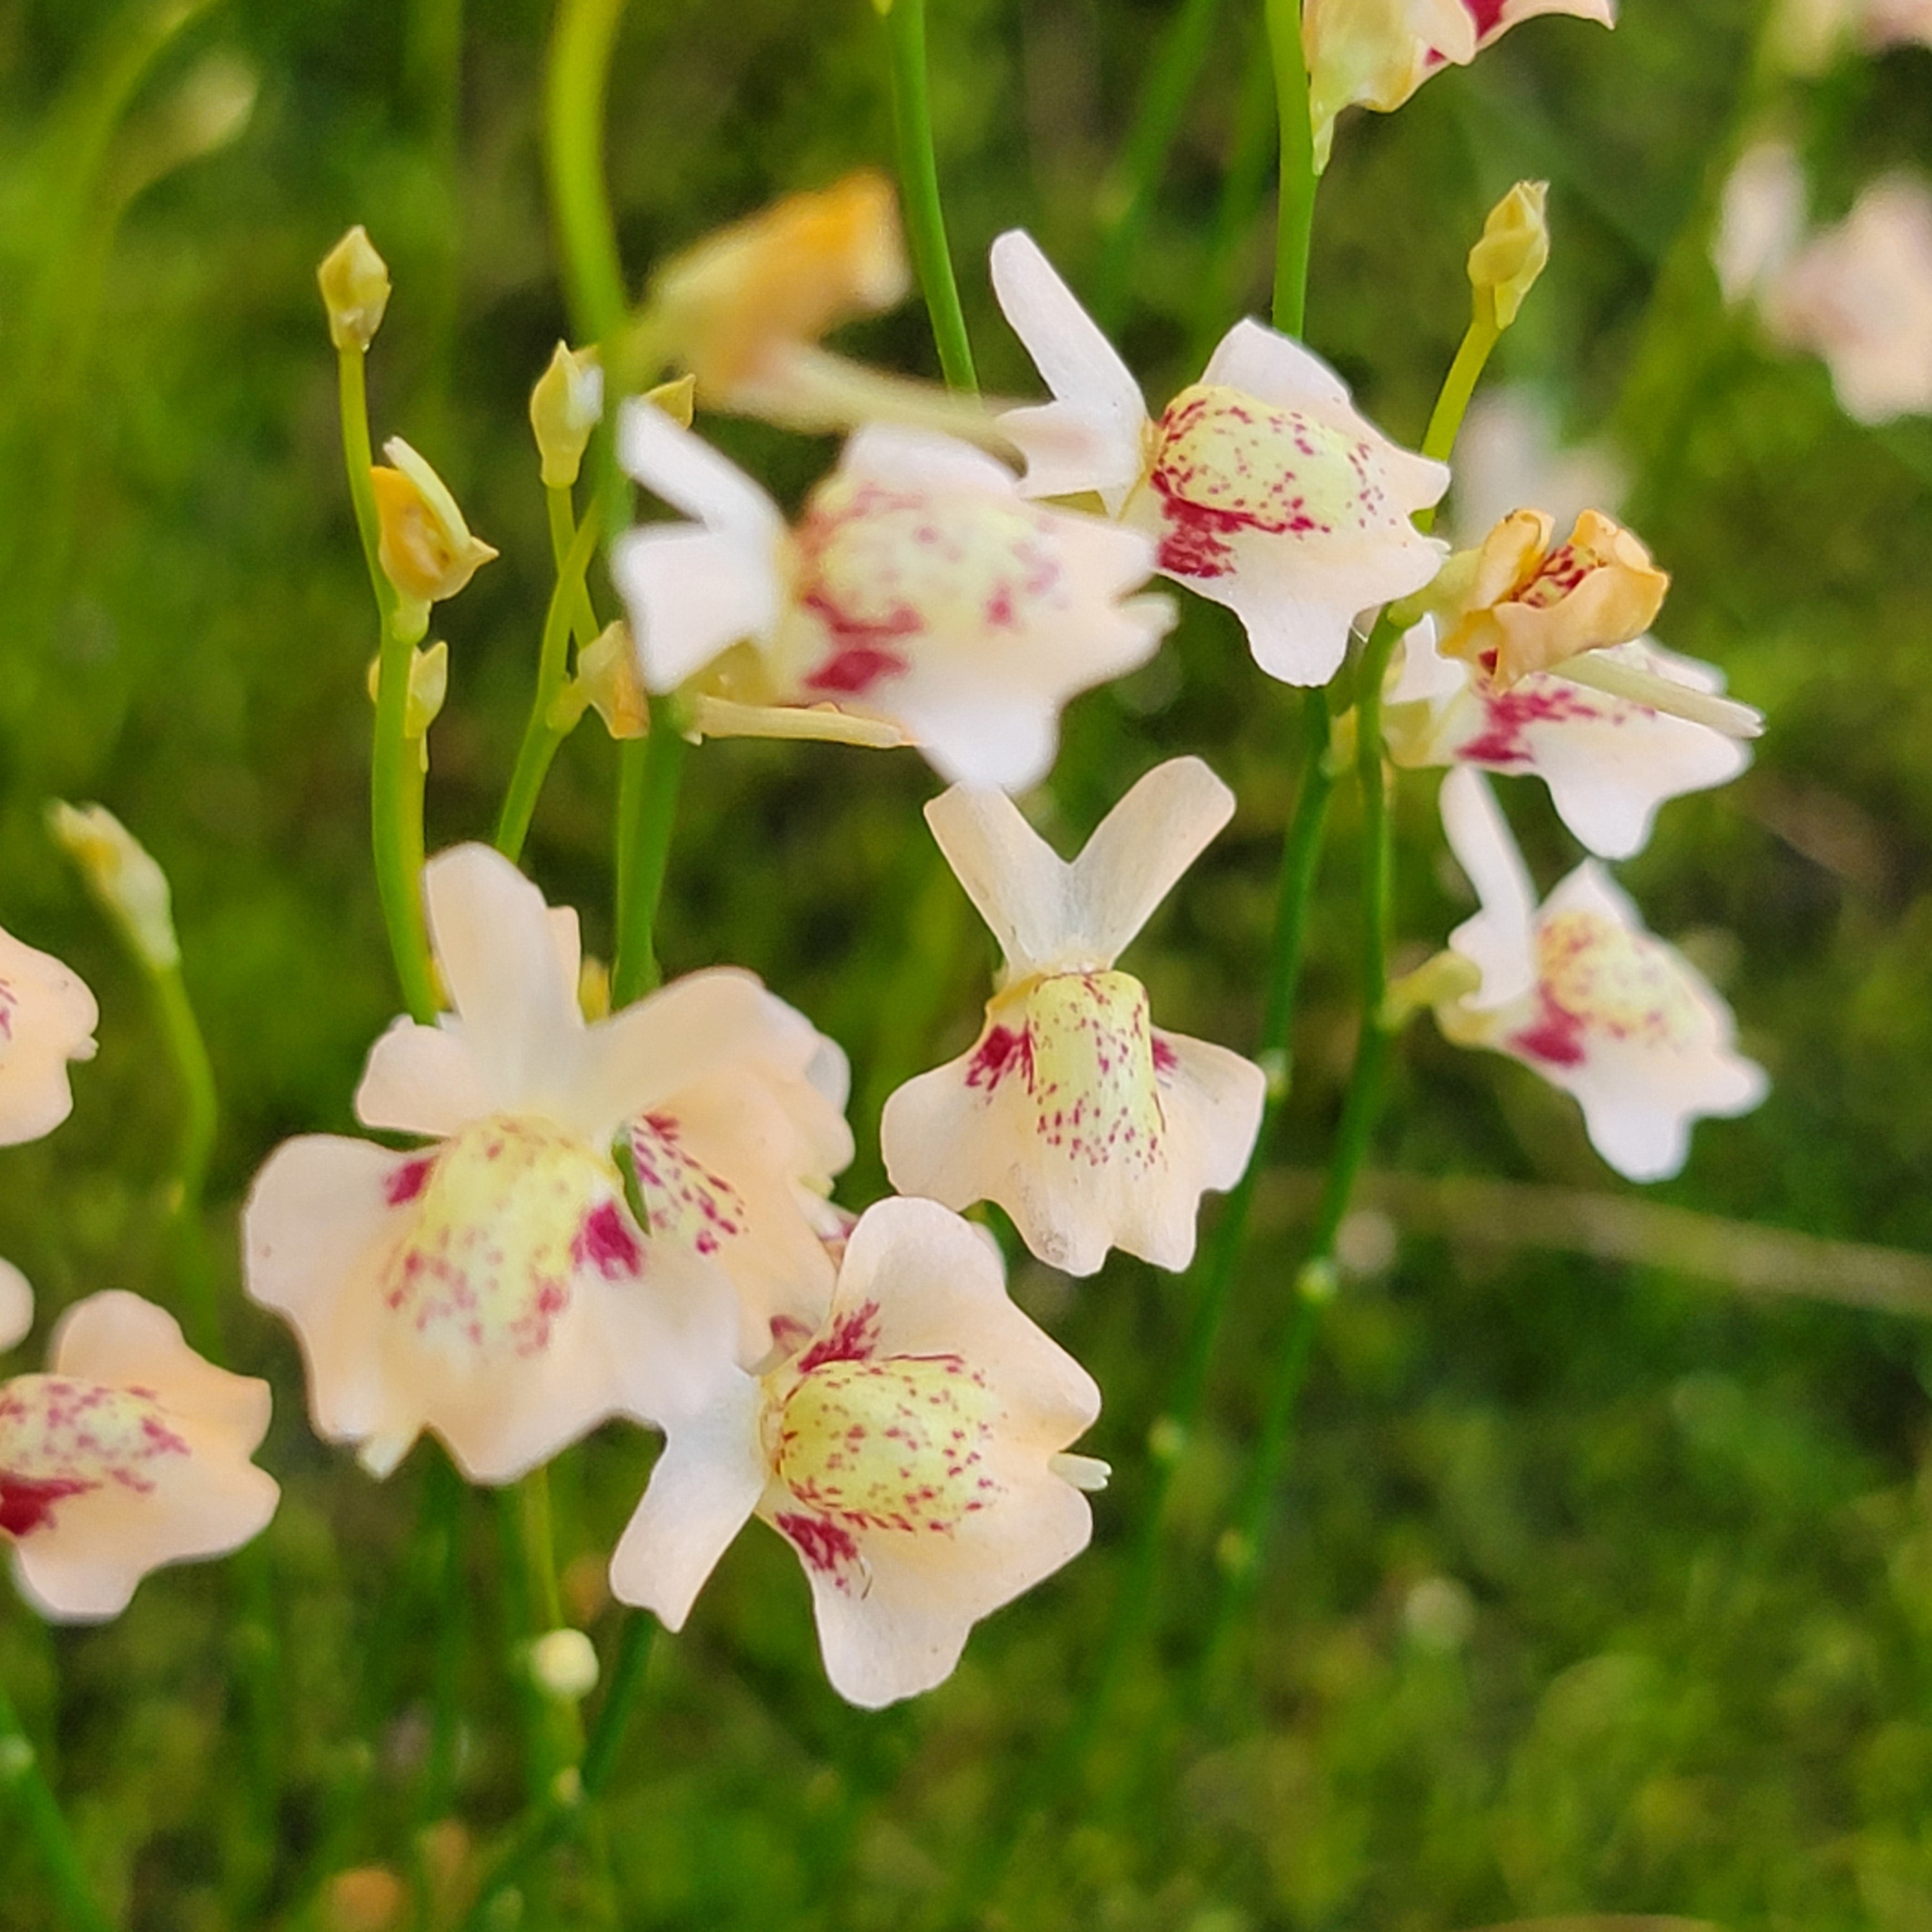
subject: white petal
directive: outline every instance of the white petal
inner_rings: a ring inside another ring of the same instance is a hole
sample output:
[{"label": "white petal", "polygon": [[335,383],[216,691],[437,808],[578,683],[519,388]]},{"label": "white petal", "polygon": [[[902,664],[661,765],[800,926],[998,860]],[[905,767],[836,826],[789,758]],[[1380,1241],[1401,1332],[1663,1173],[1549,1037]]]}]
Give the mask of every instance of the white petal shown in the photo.
[{"label": "white petal", "polygon": [[860,428],[848,439],[841,454],[839,468],[862,474],[870,482],[920,491],[959,490],[1004,498],[1013,493],[1016,480],[1012,472],[994,457],[961,440],[934,431],[893,424],[874,424]]},{"label": "white petal", "polygon": [[1258,1066],[1218,1044],[1156,1030],[1156,1054],[1164,1061],[1159,1076],[1167,1130],[1167,1162],[1172,1182],[1166,1190],[1149,1189],[1144,1197],[1148,1212],[1143,1231],[1129,1230],[1120,1246],[1168,1271],[1180,1272],[1190,1265],[1195,1250],[1199,1195],[1205,1192],[1227,1192],[1239,1180],[1252,1152],[1266,1097],[1266,1076]]},{"label": "white petal", "polygon": [[610,1567],[610,1588],[619,1600],[651,1610],[669,1630],[682,1629],[696,1594],[724,1551],[752,1513],[769,1477],[759,1438],[762,1397],[760,1384],[749,1376],[736,1372],[712,1403],[674,1426],[646,1489],[613,1556]]},{"label": "white petal", "polygon": [[1052,405],[1006,412],[1000,425],[1029,460],[1025,488],[1034,495],[1064,495],[1097,490],[1112,514],[1140,475],[1145,403],[1132,374],[1028,235],[1014,230],[995,238],[990,257],[992,282],[1000,306],[1058,400]]},{"label": "white petal", "polygon": [[67,1069],[69,1060],[89,1059],[96,1050],[92,1034],[99,1016],[94,998],[80,978],[58,960],[0,931],[0,1144],[13,1144],[42,1137],[66,1118],[73,1105]]},{"label": "white petal", "polygon": [[660,693],[674,690],[735,642],[768,638],[777,622],[781,595],[776,546],[754,548],[735,536],[679,526],[638,528],[622,534],[611,547],[610,575],[628,608],[639,674],[647,689]]},{"label": "white petal", "polygon": [[925,806],[924,814],[949,865],[1000,944],[1012,978],[1024,978],[1060,957],[1072,935],[1068,867],[1028,823],[1006,792],[990,786],[956,784]]},{"label": "white petal", "polygon": [[755,482],[722,454],[654,405],[634,398],[624,403],[620,414],[618,454],[622,466],[639,484],[710,530],[737,535],[769,550],[782,539],[785,526],[778,508]]},{"label": "white petal", "polygon": [[1534,934],[1536,904],[1534,891],[1512,835],[1486,781],[1466,765],[1450,770],[1441,788],[1440,809],[1450,849],[1477,892],[1483,910],[1450,934],[1450,946],[1479,968],[1483,975],[1481,988],[1469,1004],[1479,1010],[1498,1007],[1521,997],[1534,985],[1536,978]]},{"label": "white petal", "polygon": [[461,1035],[494,1106],[508,1111],[551,1105],[584,1031],[574,986],[563,983],[543,895],[508,859],[488,846],[472,843],[436,854],[424,868],[424,886],[430,934],[438,964],[461,1024]]},{"label": "white petal", "polygon": [[1145,774],[1102,820],[1072,867],[1067,886],[1080,949],[1095,963],[1109,966],[1139,932],[1155,908],[1233,815],[1234,794],[1196,757],[1171,759]]},{"label": "white petal", "polygon": [[1222,338],[1202,374],[1201,382],[1233,388],[1278,406],[1298,408],[1316,401],[1347,407],[1352,404],[1349,389],[1327,363],[1294,340],[1249,317],[1237,322]]},{"label": "white petal", "polygon": [[24,1339],[32,1327],[34,1309],[33,1291],[25,1274],[14,1264],[0,1258],[0,1352],[11,1348]]},{"label": "white petal", "polygon": [[420,1026],[404,1016],[394,1021],[372,1047],[354,1102],[358,1120],[370,1128],[446,1138],[464,1125],[491,1112],[496,1104],[462,1034],[445,1028]]}]

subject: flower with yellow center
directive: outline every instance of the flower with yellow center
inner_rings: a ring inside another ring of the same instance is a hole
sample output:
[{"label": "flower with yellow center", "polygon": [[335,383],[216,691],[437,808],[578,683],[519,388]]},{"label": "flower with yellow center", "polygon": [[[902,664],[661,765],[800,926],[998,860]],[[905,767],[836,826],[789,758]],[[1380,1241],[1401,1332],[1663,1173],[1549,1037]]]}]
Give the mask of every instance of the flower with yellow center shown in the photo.
[{"label": "flower with yellow center", "polygon": [[729,1371],[686,1414],[667,1418],[668,1444],[610,1564],[613,1593],[680,1628],[703,1582],[746,1520],[755,1513],[787,1538],[807,1570],[828,1676],[842,1696],[873,1708],[933,1687],[955,1667],[973,1624],[1071,1559],[1090,1540],[1092,1519],[1084,1492],[1105,1482],[1105,1466],[1063,1452],[1098,1416],[1100,1396],[1090,1378],[1007,1298],[997,1248],[978,1230],[928,1200],[889,1199],[871,1208],[850,1234],[829,1313],[762,1376]]},{"label": "flower with yellow center", "polygon": [[[681,687],[752,710],[782,711],[856,742],[914,742],[946,778],[1020,789],[1045,777],[1057,746],[1058,712],[1071,695],[1144,663],[1174,619],[1167,598],[1130,596],[1152,567],[1150,544],[1102,520],[1047,508],[1025,500],[1003,465],[965,445],[928,433],[874,425],[848,440],[838,467],[811,493],[794,528],[752,480],[658,410],[632,403],[620,426],[620,454],[632,476],[698,522],[643,526],[619,539],[611,572],[627,602],[644,682],[656,692]],[[715,712],[708,725],[699,704],[700,726],[728,731],[733,720]]]},{"label": "flower with yellow center", "polygon": [[1040,1258],[1076,1275],[1094,1272],[1114,1246],[1176,1271],[1192,1259],[1199,1195],[1232,1187],[1244,1168],[1258,1129],[1265,1083],[1260,1070],[1225,1048],[1154,1028],[1144,987],[1113,964],[1174,884],[1232,814],[1233,796],[1198,758],[1172,760],[1144,776],[1112,811],[1072,864],[1060,861],[1001,793],[957,786],[927,806],[926,816],[956,874],[1000,942],[1006,962],[978,1042],[964,1056],[911,1080],[888,1099],[881,1121],[881,1150],[894,1187],[958,1210],[982,1199],[998,1202]]},{"label": "flower with yellow center", "polygon": [[0,1543],[10,1546],[14,1576],[22,1593],[44,1616],[60,1622],[99,1622],[119,1614],[148,1571],[165,1564],[224,1554],[254,1538],[272,1516],[280,1493],[274,1481],[249,1461],[270,1420],[268,1385],[215,1368],[188,1348],[172,1317],[134,1295],[114,1291],[94,1295],[69,1309],[55,1331],[49,1370],[0,1382]]},{"label": "flower with yellow center", "polygon": [[1447,466],[1398,448],[1358,412],[1336,374],[1294,340],[1248,320],[1223,337],[1202,375],[1151,419],[1136,379],[1030,237],[1011,230],[992,244],[992,275],[1000,306],[1057,399],[1049,404],[1005,411],[997,420],[1029,464],[1022,490],[1033,497],[1098,494],[1109,515],[1154,541],[1160,572],[1236,613],[1262,670],[1296,686],[1325,684],[1342,662],[1351,625],[1362,611],[1418,590],[1435,576],[1448,550],[1414,528],[1413,513],[1438,501],[1449,482]]},{"label": "flower with yellow center", "polygon": [[[652,1418],[722,1360],[766,1354],[774,1319],[814,1321],[824,1306],[833,1274],[805,1198],[850,1155],[842,1118],[843,1057],[749,976],[724,969],[692,975],[608,1018],[586,1024],[577,1000],[580,959],[574,915],[547,909],[538,890],[494,850],[466,845],[432,860],[424,875],[430,934],[454,1009],[436,1028],[400,1021],[376,1043],[356,1100],[366,1126],[434,1138],[412,1152],[330,1136],[301,1138],[279,1148],[258,1177],[243,1216],[248,1292],[290,1318],[304,1344],[314,1425],[325,1438],[356,1443],[371,1472],[386,1474],[426,1427],[438,1434],[474,1480],[512,1480],[612,1413]],[[649,1167],[644,1144],[680,1148],[731,1209],[722,1226],[693,1202],[690,1175]],[[648,1226],[634,1220],[612,1148],[620,1132],[636,1141]]]},{"label": "flower with yellow center", "polygon": [[92,994],[79,978],[61,962],[0,932],[0,1145],[34,1140],[50,1132],[68,1117],[74,1103],[68,1073],[68,1062],[92,1058],[97,1046],[92,1034],[99,1015]]},{"label": "flower with yellow center", "polygon": [[1450,950],[1476,970],[1475,989],[1453,986],[1436,1010],[1443,1033],[1459,1044],[1487,1048],[1517,1059],[1578,1100],[1592,1144],[1610,1164],[1632,1180],[1660,1180],[1678,1172],[1688,1156],[1690,1125],[1699,1118],[1741,1114],[1760,1104],[1768,1088],[1762,1069],[1734,1052],[1734,1022],[1726,1004],[1678,952],[1648,934],[1632,903],[1594,861],[1579,866],[1539,907],[1520,853],[1484,779],[1471,767],[1453,770],[1443,783],[1441,808],[1451,848],[1478,893],[1482,910],[1450,935]]}]

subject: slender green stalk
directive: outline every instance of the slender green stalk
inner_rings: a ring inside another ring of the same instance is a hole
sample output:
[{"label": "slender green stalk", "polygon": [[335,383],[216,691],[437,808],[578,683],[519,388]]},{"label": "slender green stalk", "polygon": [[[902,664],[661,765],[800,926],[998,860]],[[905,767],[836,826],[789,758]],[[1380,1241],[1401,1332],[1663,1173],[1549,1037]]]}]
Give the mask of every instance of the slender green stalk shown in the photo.
[{"label": "slender green stalk", "polygon": [[1126,280],[1185,108],[1209,53],[1222,0],[1181,0],[1163,33],[1142,91],[1136,118],[1107,197],[1113,208],[1096,281],[1095,314],[1104,327],[1118,321]]},{"label": "slender green stalk", "polygon": [[624,277],[604,183],[605,106],[608,71],[614,39],[626,0],[560,0],[550,48],[546,98],[546,140],[550,195],[570,306],[584,339],[607,344],[622,330],[628,305]]},{"label": "slender green stalk", "polygon": [[955,391],[975,392],[977,380],[949,249],[940,199],[928,99],[924,0],[882,0],[889,44],[898,169],[911,254],[928,312],[945,382]]},{"label": "slender green stalk", "polygon": [[[1422,445],[1422,454],[1437,461],[1448,461],[1474,390],[1501,333],[1496,320],[1493,301],[1479,294],[1469,325],[1439,392]],[[1436,514],[1432,506],[1416,514],[1417,526],[1426,530],[1432,527]]]},{"label": "slender green stalk", "polygon": [[680,778],[689,746],[683,736],[682,709],[674,697],[652,697],[649,734],[623,743],[620,756],[616,934],[611,980],[613,1005],[621,1007],[655,988],[661,978],[654,938],[656,916],[665,878]]},{"label": "slender green stalk", "polygon": [[566,681],[572,614],[584,592],[584,578],[599,533],[595,520],[587,518],[575,534],[559,568],[542,631],[538,676],[530,716],[500,814],[494,841],[498,849],[513,861],[519,860],[539,794],[555,753],[568,734],[551,724],[553,707]]},{"label": "slender green stalk", "polygon": [[219,1354],[220,1322],[216,1305],[213,1270],[201,1222],[206,1181],[217,1130],[218,1099],[214,1070],[178,964],[148,968],[149,984],[182,1110],[167,1210],[176,1275],[196,1348],[204,1353]]},{"label": "slender green stalk", "polygon": [[616,1653],[608,1674],[608,1686],[584,1755],[581,1772],[586,1794],[595,1797],[606,1786],[614,1768],[631,1711],[642,1690],[657,1626],[653,1617],[633,1611],[622,1625]]},{"label": "slender green stalk", "polygon": [[[561,578],[578,534],[571,490],[566,486],[551,486],[546,488],[547,512],[554,566]],[[580,581],[572,608],[572,628],[578,650],[586,649],[597,638],[598,627],[586,584]]]},{"label": "slender green stalk", "polygon": [[0,1804],[10,1802],[22,1832],[39,1855],[62,1918],[73,1932],[114,1932],[112,1922],[94,1899],[88,1878],[58,1802],[41,1769],[35,1750],[25,1733],[3,1684],[0,1686]]},{"label": "slender green stalk", "polygon": [[1266,0],[1266,19],[1276,85],[1280,137],[1280,196],[1273,316],[1276,328],[1298,338],[1303,334],[1317,178],[1315,169],[1309,80],[1301,40],[1300,0]]}]

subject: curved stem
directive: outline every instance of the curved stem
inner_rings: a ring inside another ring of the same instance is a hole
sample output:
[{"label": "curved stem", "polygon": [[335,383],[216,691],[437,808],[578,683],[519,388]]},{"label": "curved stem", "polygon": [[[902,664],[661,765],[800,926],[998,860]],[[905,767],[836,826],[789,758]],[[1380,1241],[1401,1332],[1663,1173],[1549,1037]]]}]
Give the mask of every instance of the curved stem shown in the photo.
[{"label": "curved stem", "polygon": [[1317,176],[1315,170],[1309,81],[1301,38],[1301,0],[1266,0],[1266,19],[1276,86],[1280,136],[1280,197],[1273,316],[1276,328],[1298,338],[1303,334]]},{"label": "curved stem", "polygon": [[552,202],[570,306],[583,338],[602,344],[611,340],[622,328],[628,303],[604,182],[604,154],[607,82],[613,44],[626,0],[561,0],[550,45],[546,92],[546,147]]},{"label": "curved stem", "polygon": [[[1421,454],[1437,461],[1448,461],[1480,377],[1500,336],[1492,299],[1484,294],[1478,297],[1472,320],[1437,398],[1422,445]],[[1432,526],[1436,512],[1432,506],[1416,514],[1415,522],[1424,531]]]},{"label": "curved stem", "polygon": [[556,752],[568,734],[550,723],[552,710],[568,676],[568,656],[573,614],[584,592],[584,578],[598,536],[595,519],[587,519],[575,533],[560,567],[544,623],[536,684],[532,707],[500,813],[494,842],[498,850],[513,861],[519,860],[540,791]]},{"label": "curved stem", "polygon": [[10,1799],[19,1814],[23,1832],[39,1854],[62,1916],[74,1932],[114,1932],[112,1923],[94,1899],[84,1868],[58,1802],[41,1769],[35,1749],[25,1733],[3,1684],[0,1686],[0,1800]]},{"label": "curved stem", "polygon": [[218,1126],[218,1097],[214,1077],[203,1036],[178,965],[152,969],[149,983],[182,1108],[180,1133],[169,1204],[169,1220],[176,1276],[196,1347],[204,1354],[218,1354],[220,1324],[215,1301],[213,1275],[201,1220],[206,1180]]},{"label": "curved stem", "polygon": [[889,41],[898,170],[911,252],[932,324],[943,374],[948,387],[965,393],[976,391],[977,380],[947,242],[940,198],[929,107],[924,0],[886,0],[886,28]]},{"label": "curved stem", "polygon": [[616,936],[611,980],[613,1006],[622,1006],[656,988],[661,976],[655,948],[655,926],[666,873],[679,788],[688,745],[682,734],[682,710],[675,698],[653,696],[650,702],[650,729],[644,738],[627,740],[621,748],[618,836]]}]

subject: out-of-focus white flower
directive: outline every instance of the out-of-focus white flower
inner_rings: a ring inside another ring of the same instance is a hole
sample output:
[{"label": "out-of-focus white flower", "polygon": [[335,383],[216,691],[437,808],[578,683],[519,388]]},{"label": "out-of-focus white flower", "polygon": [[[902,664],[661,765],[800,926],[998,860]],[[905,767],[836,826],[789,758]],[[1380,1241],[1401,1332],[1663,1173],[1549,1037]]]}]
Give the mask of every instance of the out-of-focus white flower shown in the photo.
[{"label": "out-of-focus white flower", "polygon": [[[403,1154],[355,1139],[310,1136],[284,1144],[259,1175],[243,1216],[249,1293],[289,1318],[304,1344],[314,1426],[327,1439],[358,1443],[365,1467],[386,1474],[426,1427],[437,1433],[474,1480],[512,1480],[613,1412],[652,1418],[743,1344],[763,1354],[774,1314],[815,1318],[830,1290],[831,1266],[812,1234],[751,1221],[790,1205],[779,1172],[802,1143],[805,1174],[841,1158],[826,1100],[804,1096],[826,1042],[748,975],[724,969],[691,975],[606,1019],[586,1024],[577,1000],[580,956],[574,914],[548,912],[540,893],[500,854],[471,844],[439,855],[424,874],[430,934],[454,1010],[434,1028],[400,1020],[374,1046],[356,1100],[368,1126],[435,1137],[436,1145]],[[645,1190],[650,1235],[632,1218],[612,1140],[636,1120],[664,1162]],[[742,1314],[730,1267],[739,1256],[752,1306]],[[722,1119],[734,1102],[751,1107],[735,1136]],[[784,1280],[779,1307],[759,1302],[778,1276]]]},{"label": "out-of-focus white flower", "polygon": [[1615,26],[1613,0],[1304,0],[1300,17],[1304,56],[1308,66],[1317,168],[1326,166],[1336,116],[1352,104],[1390,112],[1402,106],[1426,78],[1446,64],[1466,64],[1518,22],[1536,15],[1561,12]]},{"label": "out-of-focus white flower", "polygon": [[1808,196],[1802,165],[1792,145],[1780,139],[1755,142],[1742,155],[1724,184],[1713,250],[1714,266],[1724,298],[1732,304],[1762,294],[1784,272],[1803,240]]},{"label": "out-of-focus white flower", "polygon": [[31,1329],[34,1317],[34,1298],[32,1287],[23,1273],[12,1263],[0,1258],[0,1353],[10,1348],[23,1339]]},{"label": "out-of-focus white flower", "polygon": [[688,1414],[668,1418],[668,1444],[610,1565],[613,1593],[681,1628],[698,1590],[744,1522],[755,1512],[790,1541],[807,1569],[826,1670],[834,1688],[850,1702],[874,1708],[933,1687],[952,1672],[973,1624],[1066,1563],[1088,1544],[1092,1520],[1084,1490],[1105,1480],[1105,1466],[1062,1453],[1098,1416],[1100,1394],[1090,1376],[1008,1300],[997,1249],[982,1232],[929,1201],[888,1198],[869,1209],[850,1234],[830,1312],[796,1354],[758,1378],[729,1370]]},{"label": "out-of-focus white flower", "polygon": [[1244,1168],[1258,1129],[1266,1084],[1260,1069],[1225,1048],[1153,1028],[1144,988],[1113,964],[1182,873],[1232,815],[1233,796],[1198,758],[1172,760],[1145,776],[1109,814],[1072,864],[1060,861],[1001,794],[956,787],[926,807],[928,822],[955,872],[1000,943],[1006,962],[980,1040],[965,1055],[907,1083],[888,1099],[881,1120],[881,1150],[894,1187],[958,1209],[985,1198],[1004,1207],[1036,1256],[1076,1275],[1094,1273],[1114,1245],[1171,1270],[1191,1261],[1200,1194],[1232,1186]]},{"label": "out-of-focus white flower", "polygon": [[1893,174],[1866,188],[1844,220],[1816,235],[1772,282],[1762,297],[1766,324],[1778,340],[1818,354],[1827,364],[1840,404],[1856,421],[1876,424],[1903,415],[1932,412],[1932,192],[1916,177]]},{"label": "out-of-focus white flower", "polygon": [[1457,548],[1474,548],[1498,524],[1526,503],[1544,508],[1558,526],[1570,527],[1582,512],[1594,506],[1614,514],[1627,488],[1622,470],[1610,452],[1600,444],[1558,448],[1550,407],[1534,390],[1507,386],[1479,392],[1470,406],[1456,440],[1454,479],[1449,500],[1450,529]]},{"label": "out-of-focus white flower", "polygon": [[[1589,850],[1607,859],[1627,858],[1646,844],[1658,808],[1667,799],[1728,782],[1749,764],[1749,749],[1736,737],[1709,725],[1548,674],[1532,674],[1503,690],[1478,664],[1443,656],[1436,647],[1433,624],[1426,620],[1408,632],[1384,703],[1384,736],[1394,763],[1409,768],[1461,764],[1544,779],[1563,822]],[[1600,654],[1643,678],[1664,680],[1690,694],[1722,692],[1724,679],[1714,667],[1666,650],[1646,638]]]},{"label": "out-of-focus white flower", "polygon": [[1160,572],[1236,613],[1262,670],[1293,685],[1324,684],[1342,661],[1351,621],[1364,610],[1419,589],[1436,574],[1447,547],[1415,530],[1412,514],[1439,499],[1450,478],[1447,466],[1397,448],[1353,409],[1346,387],[1327,365],[1291,339],[1250,320],[1238,323],[1221,341],[1202,374],[1151,421],[1134,376],[1028,236],[1010,230],[993,243],[992,280],[1001,307],[1057,400],[1003,413],[998,424],[1029,460],[1023,489],[1034,496],[1097,493],[1110,515],[1156,540]]},{"label": "out-of-focus white flower", "polygon": [[0,1540],[10,1543],[15,1577],[22,1592],[46,1617],[63,1622],[95,1622],[118,1616],[146,1574],[164,1564],[224,1554],[250,1539],[267,1524],[278,1501],[278,1484],[248,1460],[266,1431],[271,1412],[268,1384],[214,1368],[187,1346],[173,1318],[135,1295],[112,1291],[94,1295],[70,1308],[55,1331],[50,1371],[0,1384]]},{"label": "out-of-focus white flower", "polygon": [[947,778],[1020,789],[1045,777],[1057,747],[1058,711],[1070,696],[1144,663],[1174,620],[1166,598],[1128,596],[1150,572],[1153,545],[1102,520],[1028,503],[1004,466],[963,444],[928,433],[874,425],[850,438],[838,469],[812,491],[794,530],[757,484],[662,412],[634,403],[622,413],[620,453],[629,473],[698,522],[644,526],[626,534],[614,550],[612,573],[628,602],[644,683],[658,692],[683,686],[742,639],[752,644],[731,698],[815,713],[828,706],[827,734],[850,717],[856,742],[876,742],[880,725],[904,734]]},{"label": "out-of-focus white flower", "polygon": [[1784,0],[1774,23],[1774,45],[1787,67],[1801,75],[1814,76],[1824,70],[1845,41],[1854,41],[1864,52],[1877,53],[1894,46],[1910,44],[1932,46],[1932,0]]},{"label": "out-of-focus white flower", "polygon": [[67,1118],[74,1104],[67,1070],[68,1062],[92,1058],[97,1048],[92,1035],[99,1016],[94,997],[79,978],[61,962],[0,932],[0,1144],[13,1144],[43,1137]]},{"label": "out-of-focus white flower", "polygon": [[1678,1173],[1688,1156],[1690,1124],[1700,1118],[1740,1114],[1760,1103],[1768,1088],[1762,1069],[1733,1051],[1734,1024],[1728,1006],[1680,953],[1648,934],[1632,902],[1594,861],[1586,861],[1539,906],[1517,848],[1484,778],[1466,765],[1452,770],[1443,782],[1441,808],[1450,847],[1481,899],[1481,910],[1450,934],[1450,949],[1480,973],[1478,988],[1437,1006],[1437,1021],[1448,1038],[1514,1057],[1578,1100],[1592,1144],[1610,1165],[1632,1180],[1659,1180]]}]

